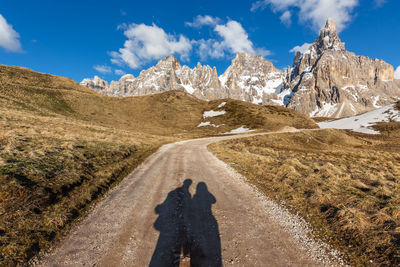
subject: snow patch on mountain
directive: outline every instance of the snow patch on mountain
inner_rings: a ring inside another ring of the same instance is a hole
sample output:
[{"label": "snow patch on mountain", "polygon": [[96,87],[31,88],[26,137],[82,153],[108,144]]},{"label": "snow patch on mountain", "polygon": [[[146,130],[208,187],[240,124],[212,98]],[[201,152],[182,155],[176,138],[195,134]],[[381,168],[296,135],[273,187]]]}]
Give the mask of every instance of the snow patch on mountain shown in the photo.
[{"label": "snow patch on mountain", "polygon": [[225,106],[226,104],[226,102],[223,102],[219,104],[218,107],[219,108],[221,108]]},{"label": "snow patch on mountain", "polygon": [[395,106],[395,104],[391,104],[365,113],[360,115],[355,116],[341,119],[333,121],[329,121],[323,122],[318,123],[319,127],[324,129],[326,128],[345,129],[349,129],[353,131],[371,134],[379,134],[379,132],[371,128],[371,126],[379,122],[384,122],[395,121],[400,122],[400,112]]},{"label": "snow patch on mountain", "polygon": [[203,118],[212,117],[219,116],[225,114],[226,112],[225,110],[219,111],[209,110],[211,111],[205,111],[203,114]]},{"label": "snow patch on mountain", "polygon": [[229,132],[223,133],[226,134],[236,134],[243,133],[252,132],[256,130],[252,130],[248,128],[245,126],[241,126],[241,127],[234,129]]},{"label": "snow patch on mountain", "polygon": [[212,122],[207,121],[206,122],[202,122],[196,127],[202,127],[209,126],[218,128],[219,127],[224,125],[225,124],[217,125],[210,123]]}]

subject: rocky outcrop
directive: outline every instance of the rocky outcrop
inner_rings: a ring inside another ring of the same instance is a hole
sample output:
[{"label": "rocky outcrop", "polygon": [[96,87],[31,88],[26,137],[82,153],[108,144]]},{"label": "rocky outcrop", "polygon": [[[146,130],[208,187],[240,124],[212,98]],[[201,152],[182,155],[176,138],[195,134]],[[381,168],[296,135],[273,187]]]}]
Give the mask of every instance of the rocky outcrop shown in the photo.
[{"label": "rocky outcrop", "polygon": [[353,53],[347,51],[338,36],[335,23],[329,19],[316,40],[304,53],[297,52],[292,69],[287,71],[291,74],[286,77],[283,88],[290,92],[287,106],[310,116],[339,117],[351,116],[392,103],[400,99],[400,90],[394,79],[394,71],[392,66],[381,60],[373,59],[363,56],[357,56]]},{"label": "rocky outcrop", "polygon": [[81,81],[80,84],[81,85],[92,89],[96,91],[101,93],[105,93],[105,89],[106,91],[108,88],[108,82],[103,80],[97,76],[93,76],[95,77],[92,79],[87,78]]}]

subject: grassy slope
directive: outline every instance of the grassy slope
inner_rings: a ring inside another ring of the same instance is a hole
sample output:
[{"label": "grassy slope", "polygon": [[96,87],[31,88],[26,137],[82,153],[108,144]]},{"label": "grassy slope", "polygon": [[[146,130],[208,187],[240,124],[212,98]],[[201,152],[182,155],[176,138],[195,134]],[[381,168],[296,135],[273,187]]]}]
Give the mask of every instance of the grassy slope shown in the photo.
[{"label": "grassy slope", "polygon": [[400,182],[400,123],[381,123],[377,128],[386,130],[380,135],[370,135],[334,130],[325,130],[263,136],[220,142],[210,146],[211,150],[221,159],[229,163],[243,174],[265,194],[285,204],[295,212],[299,212],[305,219],[313,225],[317,234],[348,255],[349,262],[354,265],[372,264],[393,265],[400,264]]},{"label": "grassy slope", "polygon": [[[192,138],[222,133],[244,125],[258,129],[274,130],[286,126],[305,128],[315,127],[314,123],[309,119],[285,108],[263,107],[227,99],[226,115],[203,120],[202,115],[204,111],[216,108],[222,101],[205,102],[183,92],[173,91],[161,94],[140,97],[122,98],[105,97],[66,78],[37,73],[27,69],[0,65],[0,265],[23,264],[40,250],[48,247],[62,235],[85,210],[105,192],[119,181],[162,144],[185,138]],[[225,124],[219,128],[209,127],[196,127],[200,122],[208,120],[216,124]]]}]

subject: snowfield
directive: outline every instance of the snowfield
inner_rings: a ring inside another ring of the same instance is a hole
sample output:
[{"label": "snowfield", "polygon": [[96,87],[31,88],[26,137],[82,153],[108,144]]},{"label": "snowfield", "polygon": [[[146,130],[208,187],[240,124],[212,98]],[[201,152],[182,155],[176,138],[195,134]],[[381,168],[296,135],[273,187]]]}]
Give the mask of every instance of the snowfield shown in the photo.
[{"label": "snowfield", "polygon": [[372,130],[371,126],[379,122],[384,122],[395,121],[400,122],[400,111],[396,109],[395,104],[391,104],[365,113],[360,115],[344,118],[339,120],[322,122],[318,123],[319,127],[322,128],[348,129],[358,132],[366,133],[371,134],[379,134],[379,131]]},{"label": "snowfield", "polygon": [[219,111],[209,110],[211,111],[205,111],[203,114],[203,118],[212,117],[219,116],[225,114],[226,112],[225,110]]}]

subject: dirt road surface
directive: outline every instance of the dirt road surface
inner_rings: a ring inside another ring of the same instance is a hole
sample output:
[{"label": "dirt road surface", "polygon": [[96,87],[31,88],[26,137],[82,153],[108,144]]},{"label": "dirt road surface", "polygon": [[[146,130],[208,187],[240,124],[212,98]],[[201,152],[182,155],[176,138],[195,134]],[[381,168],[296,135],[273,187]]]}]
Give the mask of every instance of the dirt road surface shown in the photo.
[{"label": "dirt road surface", "polygon": [[225,136],[191,140],[165,145],[128,176],[101,201],[94,208],[57,248],[47,254],[41,262],[41,266],[179,266],[222,266],[330,266],[335,264],[329,260],[324,243],[310,239],[304,222],[290,214],[246,183],[243,177],[236,173],[207,150],[207,145],[215,141],[239,137]]}]

